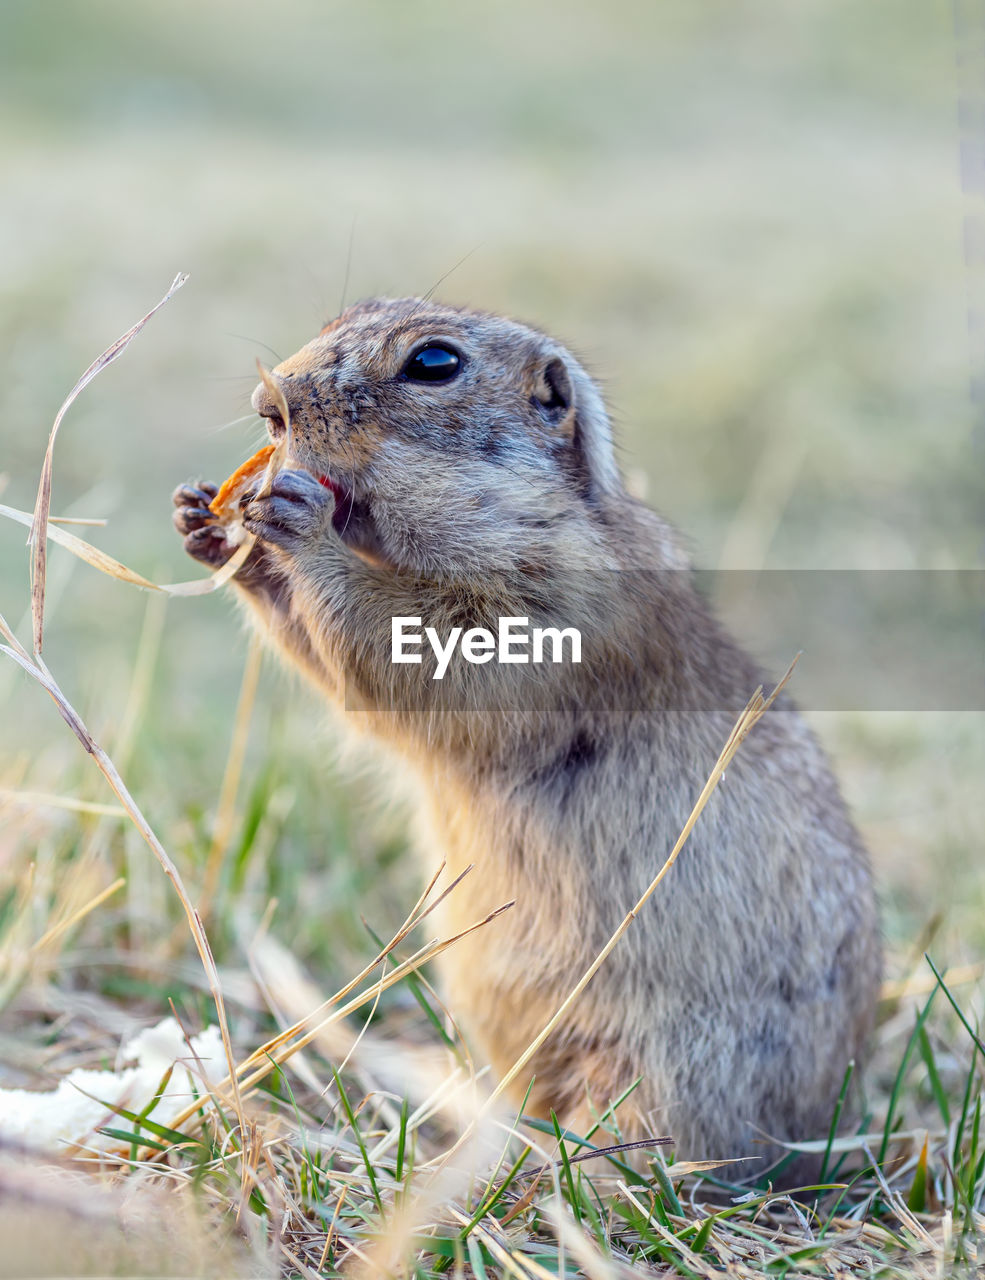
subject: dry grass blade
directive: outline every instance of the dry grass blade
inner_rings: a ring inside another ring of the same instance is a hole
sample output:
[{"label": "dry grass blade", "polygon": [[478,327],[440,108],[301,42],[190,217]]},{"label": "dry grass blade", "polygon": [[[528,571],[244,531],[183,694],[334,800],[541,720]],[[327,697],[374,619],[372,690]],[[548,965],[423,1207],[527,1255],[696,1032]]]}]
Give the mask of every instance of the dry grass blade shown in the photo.
[{"label": "dry grass blade", "polygon": [[[606,1146],[593,1148],[587,1151],[567,1155],[567,1162],[571,1164],[591,1160],[636,1150],[645,1150],[667,1145],[673,1145],[674,1139],[669,1136],[659,1136],[639,1140],[624,1142]],[[563,1161],[555,1161],[556,1166],[561,1166]],[[715,1165],[726,1162],[709,1162]]]},{"label": "dry grass blade", "polygon": [[713,1275],[713,1271],[702,1259],[660,1222],[656,1215],[650,1212],[626,1184],[620,1180],[618,1185],[621,1193],[641,1215],[651,1229],[663,1239],[692,1271],[704,1276]]},{"label": "dry grass blade", "polygon": [[117,891],[125,885],[126,881],[124,877],[119,877],[111,884],[105,888],[67,918],[58,922],[47,930],[33,945],[33,950],[41,950],[77,924],[81,920],[104,902]]},{"label": "dry grass blade", "polygon": [[[265,1059],[271,1052],[312,1026],[314,1022],[354,991],[393,951],[455,888],[473,869],[469,865],[432,903],[428,901],[446,865],[442,863],[435,872],[406,919],[386,946],[353,978],[331,997],[319,1005],[306,1016],[282,1031],[251,1054],[239,1067],[241,1073]],[[510,902],[498,910],[494,915],[512,905]]]},{"label": "dry grass blade", "polygon": [[[334,1008],[341,994],[335,996],[301,1022],[272,1038],[243,1061],[211,1094],[204,1092],[172,1120],[172,1126],[177,1130],[203,1107],[208,1098],[231,1084],[235,1090],[251,1090],[274,1070],[310,1044],[329,1026],[344,1019],[378,998],[382,994],[465,937],[490,923],[512,906],[512,902],[502,905],[474,924],[447,939],[430,941],[416,953],[383,975],[367,989],[344,1004]],[[315,1023],[314,1018],[328,1006],[332,1011]],[[396,939],[385,949],[388,954],[396,944]],[[350,982],[343,991],[349,991],[354,984]],[[373,965],[382,959],[382,952]]]},{"label": "dry grass blade", "polygon": [[[46,533],[47,538],[61,546],[91,566],[113,578],[141,588],[173,596],[187,597],[208,594],[225,585],[243,565],[253,547],[253,534],[248,537],[226,564],[207,577],[172,584],[156,584],[93,545],[53,524],[49,518]],[[0,515],[30,527],[34,518],[28,513],[0,504]]]},{"label": "dry grass blade", "polygon": [[112,761],[95,740],[40,658],[33,659],[19,643],[4,618],[0,614],[0,631],[9,642],[0,649],[11,657],[49,693],[60,713],[109,783],[130,819],[152,851],[174,887],[184,910],[205,971],[215,1006],[232,1085],[233,1106],[242,1132],[245,1131],[234,1058],[219,975],[201,919],[193,905],[176,866],[158,839],[130,793]]},{"label": "dry grass blade", "polygon": [[[789,680],[798,659],[798,653],[770,695],[764,698],[761,686],[754,694],[736,722],[674,846],[654,878],[555,1013],[502,1078],[491,1094],[481,1114],[485,1114],[512,1084],[562,1021],[573,1003],[577,1000],[676,861],[699,817],[745,737],[766,712]],[[468,1138],[475,1122],[473,1122],[442,1158],[442,1163],[450,1158]]]},{"label": "dry grass blade", "polygon": [[563,1019],[569,1008],[587,986],[676,861],[704,808],[744,739],[769,708],[790,678],[799,655],[793,661],[768,698],[764,698],[762,688],[757,689],[734,726],[674,846],[661,868],[558,1010],[499,1083],[491,1096],[490,1103],[499,1097],[512,1083]]},{"label": "dry grass blade", "polygon": [[[505,1271],[521,1280],[556,1280],[556,1277],[533,1258],[511,1253],[507,1247],[485,1223],[474,1223],[472,1229],[475,1234]],[[451,1208],[451,1215],[464,1226],[468,1224],[469,1219],[457,1209]]]},{"label": "dry grass blade", "polygon": [[[452,1145],[430,1165],[430,1176],[418,1191],[415,1197],[423,1207],[429,1204],[437,1184],[452,1166],[452,1159],[475,1137],[497,1101],[529,1063],[538,1050],[563,1019],[568,1010],[594,976],[675,862],[709,799],[744,739],[769,708],[790,678],[797,659],[795,658],[771,694],[764,698],[762,688],[757,690],[735,724],[674,846],[655,877],[557,1011],[501,1080]],[[524,1278],[541,1270],[530,1258],[516,1259],[479,1224],[475,1224],[474,1230],[505,1269]],[[393,1227],[401,1219],[411,1220],[417,1215],[409,1201],[397,1209],[395,1218],[387,1227]],[[406,1238],[407,1232],[396,1228],[385,1232],[382,1243],[392,1245],[394,1238]],[[370,1258],[366,1272],[379,1271],[378,1258]],[[698,1274],[708,1273],[703,1263],[691,1255],[701,1269]],[[340,1016],[345,1011],[339,1010],[332,1017]]]},{"label": "dry grass blade", "polygon": [[159,585],[157,589],[171,596],[188,597],[207,594],[219,589],[232,579],[245,562],[253,548],[253,535],[249,535],[249,539],[244,542],[224,565],[206,578],[195,579],[177,583]]},{"label": "dry grass blade", "polygon": [[31,599],[34,651],[39,657],[43,644],[44,610],[48,527],[51,493],[54,445],[61,424],[68,410],[81,392],[100,372],[119,357],[152,317],[187,281],[188,275],[180,273],[157,304],[98,357],[81,376],[59,409],[50,433],[41,474],[29,541],[32,547],[31,568]]},{"label": "dry grass blade", "polygon": [[257,359],[256,366],[262,382],[274,399],[285,428],[268,462],[257,496],[264,497],[269,495],[273,480],[279,470],[283,468],[290,446],[292,431],[290,409],[280,383],[274,374]]},{"label": "dry grass blade", "polygon": [[[110,576],[144,589],[156,591],[160,589],[157,585],[81,538],[49,522],[45,526],[45,537],[60,545],[93,567]],[[35,518],[28,513],[0,504],[0,515],[31,527],[33,536]]]},{"label": "dry grass blade", "polygon": [[93,815],[119,818],[127,815],[119,805],[88,801],[72,797],[0,786],[0,803],[7,802],[19,805],[29,809],[42,808],[46,807]]},{"label": "dry grass blade", "polygon": [[565,1213],[560,1200],[556,1194],[545,1206],[545,1217],[556,1237],[561,1248],[577,1262],[581,1273],[591,1280],[612,1280],[634,1274],[629,1268],[620,1266],[613,1259],[602,1254],[597,1244],[588,1234],[581,1225],[576,1223]]},{"label": "dry grass blade", "polygon": [[[880,999],[884,1001],[894,1001],[909,997],[928,995],[939,985],[936,977],[919,974],[904,979],[884,981],[880,989]],[[985,975],[985,962],[979,962],[957,966],[947,969],[943,974],[943,983],[950,987],[976,982]]]},{"label": "dry grass blade", "polygon": [[262,648],[259,640],[254,633],[249,642],[235,718],[233,732],[221,787],[212,839],[207,858],[199,909],[203,919],[208,919],[218,884],[224,856],[232,834],[236,816],[236,803],[249,734],[249,730],[259,679],[262,657]]},{"label": "dry grass blade", "polygon": [[[289,407],[276,377],[257,359],[256,363],[259,375],[265,386],[274,398],[283,420],[285,429],[269,459],[256,495],[263,498],[269,495],[274,478],[284,466],[290,446],[292,432]],[[186,596],[205,594],[222,586],[232,578],[251,553],[256,540],[255,535],[245,530],[243,540],[230,560],[208,578],[163,586],[159,588],[171,595]]]},{"label": "dry grass blade", "polygon": [[[98,570],[116,579],[146,590],[158,591],[170,596],[189,597],[211,593],[228,583],[243,565],[253,549],[256,536],[248,532],[230,559],[208,577],[167,584],[155,583],[83,539],[57,526],[63,523],[105,524],[105,521],[72,521],[49,516],[54,441],[65,413],[79,393],[93,377],[121,354],[133,337],[188,277],[178,277],[165,297],[145,317],[106,352],[86,371],[60,409],[52,429],[43,466],[37,501],[33,514],[0,504],[0,516],[30,526],[29,542],[32,546],[31,575],[32,588],[31,603],[35,655],[40,656],[43,640],[44,603],[47,560],[46,543],[50,539]],[[269,460],[258,492],[260,497],[268,495],[275,476],[284,466],[291,438],[289,408],[275,376],[257,360],[260,376],[281,410],[286,429]]]}]

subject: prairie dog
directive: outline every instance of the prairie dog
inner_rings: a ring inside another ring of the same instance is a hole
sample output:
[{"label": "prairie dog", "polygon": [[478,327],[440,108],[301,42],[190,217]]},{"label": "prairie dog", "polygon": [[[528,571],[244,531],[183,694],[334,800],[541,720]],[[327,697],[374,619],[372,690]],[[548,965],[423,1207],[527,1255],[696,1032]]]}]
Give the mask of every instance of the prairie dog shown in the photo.
[{"label": "prairie dog", "polygon": [[[361,729],[387,742],[419,776],[418,843],[426,864],[475,869],[445,904],[445,927],[461,929],[512,898],[514,908],[445,954],[442,974],[451,1007],[495,1070],[505,1072],[548,1020],[660,866],[671,848],[736,717],[762,678],[753,663],[721,629],[694,588],[677,535],[662,518],[627,494],[615,460],[609,421],[597,386],[565,348],[541,332],[504,318],[418,299],[380,300],[353,305],[274,371],[290,411],[290,466],[278,474],[269,497],[245,501],[243,519],[259,542],[234,582],[262,634]],[[849,1058],[860,1056],[872,1022],[882,961],[870,867],[819,745],[790,702],[782,697],[746,740],[670,873],[534,1062],[528,1112],[557,1115],[582,1133],[639,1076],[643,1081],[616,1115],[624,1137],[670,1132],[684,1158],[710,1159],[769,1153],[760,1137],[802,1141],[825,1133]],[[442,638],[516,618],[580,631],[581,661],[510,663],[452,655],[439,681],[437,656],[422,639],[419,664],[393,662],[393,619],[418,619]],[[207,509],[215,487],[179,487],[174,518],[190,555],[214,567],[232,553],[222,528]],[[252,399],[275,441],[286,432],[278,405],[263,385]]]}]

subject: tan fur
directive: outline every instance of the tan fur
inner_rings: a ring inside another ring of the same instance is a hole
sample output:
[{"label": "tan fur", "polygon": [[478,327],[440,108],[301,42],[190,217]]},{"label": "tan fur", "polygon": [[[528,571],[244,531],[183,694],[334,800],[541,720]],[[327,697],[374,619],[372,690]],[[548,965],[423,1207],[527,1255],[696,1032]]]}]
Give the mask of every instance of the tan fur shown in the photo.
[{"label": "tan fur", "polygon": [[[451,873],[477,866],[444,908],[447,929],[463,927],[510,898],[517,906],[446,955],[443,976],[451,1006],[497,1071],[505,1071],[546,1022],[661,865],[738,713],[762,676],[720,628],[694,590],[678,540],[664,520],[627,495],[615,465],[608,418],[596,385],[565,349],[541,333],[502,318],[411,299],[357,304],[276,370],[290,409],[295,467],[340,481],[353,504],[344,525],[323,488],[297,475],[245,512],[259,549],[237,580],[264,634],[361,728],[387,741],[419,776],[418,843],[428,868],[447,858]],[[671,873],[535,1062],[532,1110],[583,1125],[641,1075],[644,1080],[619,1118],[629,1137],[669,1132],[688,1159],[762,1153],[756,1136],[809,1139],[825,1132],[847,1062],[861,1053],[873,1017],[881,953],[869,866],[820,749],[789,701],[781,699],[745,742]],[[418,615],[444,635],[451,625],[492,626],[502,614],[581,629],[582,665],[505,666],[454,661],[443,681],[433,681],[426,645],[421,667],[390,664],[390,618]],[[464,356],[462,372],[448,384],[417,384],[400,377],[408,358],[424,340],[445,340]],[[276,423],[276,405],[260,386],[253,405]]]}]

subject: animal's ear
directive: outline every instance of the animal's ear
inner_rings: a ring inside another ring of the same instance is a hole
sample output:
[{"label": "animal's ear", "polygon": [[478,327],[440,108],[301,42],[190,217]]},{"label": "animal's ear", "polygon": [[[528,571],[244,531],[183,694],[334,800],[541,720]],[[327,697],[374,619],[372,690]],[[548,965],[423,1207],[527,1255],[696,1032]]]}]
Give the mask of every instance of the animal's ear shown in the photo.
[{"label": "animal's ear", "polygon": [[538,349],[528,373],[531,402],[562,448],[565,461],[589,497],[618,492],[621,486],[614,458],[609,420],[598,388],[576,359],[563,349],[554,346]]},{"label": "animal's ear", "polygon": [[574,416],[571,412],[574,399],[572,381],[563,359],[555,354],[540,360],[534,374],[532,396],[538,408],[546,420],[556,427],[565,424],[565,418],[571,418],[570,427],[573,431]]}]

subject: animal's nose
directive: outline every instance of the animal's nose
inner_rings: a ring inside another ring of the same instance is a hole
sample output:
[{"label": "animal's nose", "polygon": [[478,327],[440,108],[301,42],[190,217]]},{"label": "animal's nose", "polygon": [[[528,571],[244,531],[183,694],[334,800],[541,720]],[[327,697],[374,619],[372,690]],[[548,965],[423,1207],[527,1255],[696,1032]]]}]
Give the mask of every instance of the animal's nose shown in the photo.
[{"label": "animal's nose", "polygon": [[271,411],[277,411],[273,398],[264,383],[260,383],[255,389],[251,398],[252,406],[259,416],[265,417],[270,416]]}]

